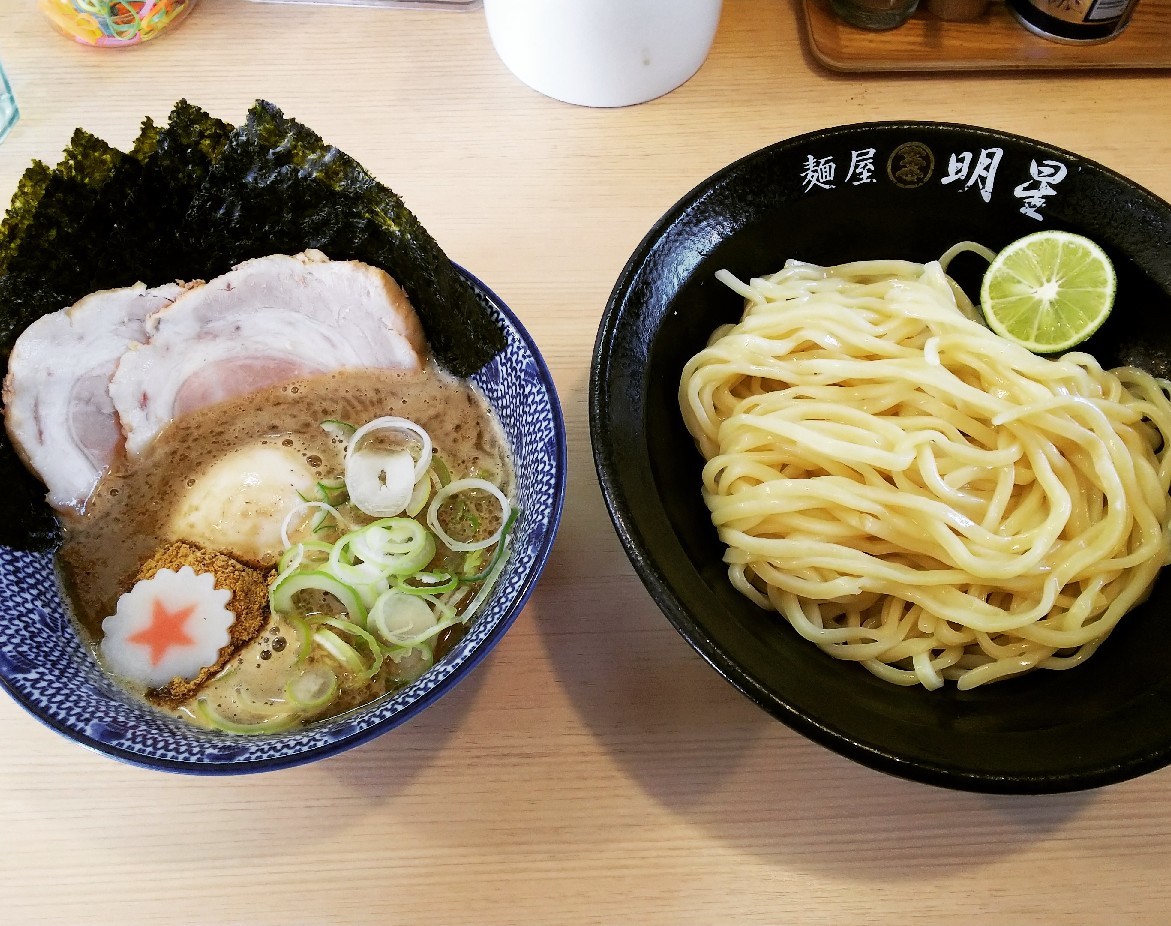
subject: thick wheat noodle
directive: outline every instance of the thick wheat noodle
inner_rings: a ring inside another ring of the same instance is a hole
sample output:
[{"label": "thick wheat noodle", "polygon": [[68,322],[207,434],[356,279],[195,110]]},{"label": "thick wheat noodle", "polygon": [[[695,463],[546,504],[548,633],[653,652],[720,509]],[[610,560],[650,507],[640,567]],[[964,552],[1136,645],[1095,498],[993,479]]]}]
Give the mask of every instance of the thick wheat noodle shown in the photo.
[{"label": "thick wheat noodle", "polygon": [[704,458],[703,496],[724,544],[731,583],[758,606],[779,612],[802,635],[836,657],[857,662],[895,684],[938,688],[949,678],[965,689],[1037,668],[1059,669],[1076,665],[1092,654],[1124,614],[1144,599],[1171,550],[1171,406],[1164,383],[1133,367],[1106,372],[1088,355],[1074,352],[1056,360],[1039,357],[987,330],[938,262],[868,261],[827,268],[790,261],[780,273],[745,284],[723,271],[718,276],[747,301],[742,320],[721,328],[683,370],[678,399],[684,419]]}]

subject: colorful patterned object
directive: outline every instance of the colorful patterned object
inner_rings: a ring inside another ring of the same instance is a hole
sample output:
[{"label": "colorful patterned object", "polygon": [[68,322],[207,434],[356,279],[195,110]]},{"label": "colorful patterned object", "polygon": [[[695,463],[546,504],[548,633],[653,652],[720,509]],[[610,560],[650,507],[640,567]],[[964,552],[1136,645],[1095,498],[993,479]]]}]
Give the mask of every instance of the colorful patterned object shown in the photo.
[{"label": "colorful patterned object", "polygon": [[195,4],[195,0],[39,0],[39,6],[55,27],[68,37],[82,44],[100,47],[119,47],[139,44],[156,37],[184,18]]},{"label": "colorful patterned object", "polygon": [[547,560],[559,522],[566,483],[566,438],[561,410],[552,379],[533,342],[513,314],[479,280],[464,271],[481,301],[500,321],[508,338],[505,350],[472,378],[496,413],[512,448],[521,516],[516,526],[512,552],[491,599],[467,633],[448,655],[412,685],[355,710],[301,729],[266,735],[245,736],[202,729],[156,710],[127,692],[102,669],[64,608],[51,554],[33,554],[0,547],[0,686],[41,721],[75,741],[133,764],[170,771],[198,774],[232,774],[264,771],[305,763],[358,745],[410,718],[451,688],[496,644],[526,603]]}]

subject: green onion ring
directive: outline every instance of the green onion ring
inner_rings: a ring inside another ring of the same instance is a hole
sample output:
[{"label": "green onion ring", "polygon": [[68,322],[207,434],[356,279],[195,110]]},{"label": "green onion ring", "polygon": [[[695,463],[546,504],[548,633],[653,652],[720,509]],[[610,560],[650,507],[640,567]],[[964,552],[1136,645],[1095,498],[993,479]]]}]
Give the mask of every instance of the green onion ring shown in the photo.
[{"label": "green onion ring", "polygon": [[296,613],[292,603],[293,596],[300,591],[312,589],[322,591],[336,598],[355,623],[365,624],[367,611],[358,594],[352,587],[327,572],[318,569],[304,572],[296,572],[274,584],[270,591],[270,606],[273,611],[282,615]]},{"label": "green onion ring", "polygon": [[[465,552],[485,548],[501,540],[513,506],[500,488],[488,480],[467,478],[453,481],[436,492],[427,510],[427,524],[438,539],[454,552]],[[451,537],[439,523],[438,514],[441,505],[450,497],[463,491],[477,489],[495,497],[501,508],[501,527],[490,536],[482,540],[470,542],[458,541]]]},{"label": "green onion ring", "polygon": [[240,734],[252,734],[274,732],[281,732],[296,727],[301,722],[295,714],[278,715],[253,724],[238,723],[223,717],[211,708],[205,697],[199,697],[196,702],[197,711],[208,725],[225,732]]},{"label": "green onion ring", "polygon": [[[381,667],[384,660],[384,654],[383,647],[376,638],[363,628],[351,622],[336,618],[328,618],[321,623],[331,626],[360,638],[366,643],[371,653],[372,663],[369,667],[362,666],[356,676],[359,681],[367,681],[375,675]],[[324,633],[329,631],[319,630],[316,633]],[[350,646],[351,650],[356,654],[357,650]]]}]

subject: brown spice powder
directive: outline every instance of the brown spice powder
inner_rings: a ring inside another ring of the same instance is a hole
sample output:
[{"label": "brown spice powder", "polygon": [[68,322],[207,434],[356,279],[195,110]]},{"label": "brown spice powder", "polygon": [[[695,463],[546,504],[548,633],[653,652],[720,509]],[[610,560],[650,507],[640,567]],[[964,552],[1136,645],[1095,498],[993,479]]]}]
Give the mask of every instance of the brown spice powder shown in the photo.
[{"label": "brown spice powder", "polygon": [[177,541],[159,550],[145,562],[135,577],[134,582],[150,579],[161,569],[176,571],[187,565],[197,574],[210,573],[215,577],[215,587],[232,592],[227,606],[237,617],[229,629],[230,640],[220,651],[215,663],[202,669],[192,680],[177,677],[165,686],[146,692],[149,701],[163,707],[174,708],[195,696],[206,683],[216,676],[239,651],[258,636],[269,621],[269,585],[275,574],[275,569],[261,569],[241,562],[225,554],[207,550],[191,542]]}]

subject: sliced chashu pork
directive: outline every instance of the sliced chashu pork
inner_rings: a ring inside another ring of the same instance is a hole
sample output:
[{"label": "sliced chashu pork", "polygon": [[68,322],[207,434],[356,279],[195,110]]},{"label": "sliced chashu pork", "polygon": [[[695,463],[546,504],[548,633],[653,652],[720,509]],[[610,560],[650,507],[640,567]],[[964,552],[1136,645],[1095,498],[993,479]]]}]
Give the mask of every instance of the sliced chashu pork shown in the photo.
[{"label": "sliced chashu pork", "polygon": [[10,438],[26,464],[47,485],[49,503],[58,509],[81,508],[119,449],[123,438],[108,389],[111,375],[128,346],[146,340],[146,318],[175,301],[184,290],[173,284],[150,289],[140,285],[90,294],[71,307],[39,318],[22,333],[13,347],[4,384],[5,422]]},{"label": "sliced chashu pork", "polygon": [[127,453],[137,455],[170,420],[203,407],[299,377],[352,368],[421,368],[427,349],[421,325],[404,292],[392,278],[379,269],[355,261],[330,261],[318,251],[294,256],[277,255],[251,260],[179,298],[148,320],[149,341],[125,352],[110,383],[110,393],[125,432]]}]

